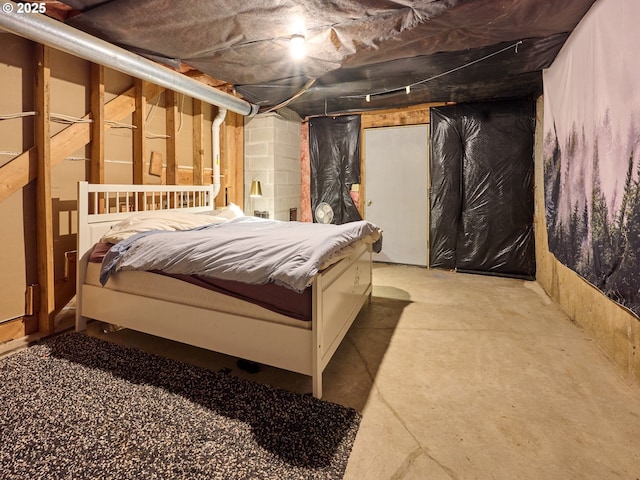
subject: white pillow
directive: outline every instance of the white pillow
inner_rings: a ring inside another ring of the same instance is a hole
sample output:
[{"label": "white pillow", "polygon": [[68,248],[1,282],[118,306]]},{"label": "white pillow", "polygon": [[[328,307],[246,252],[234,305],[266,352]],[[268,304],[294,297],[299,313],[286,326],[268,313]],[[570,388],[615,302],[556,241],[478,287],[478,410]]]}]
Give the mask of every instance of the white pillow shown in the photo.
[{"label": "white pillow", "polygon": [[210,212],[204,212],[205,215],[217,217],[229,220],[236,218],[246,216],[240,207],[233,203],[229,203],[228,205],[219,210],[215,210]]},{"label": "white pillow", "polygon": [[228,219],[215,216],[204,216],[193,213],[160,211],[146,212],[136,214],[112,226],[108,232],[101,237],[101,243],[116,243],[125,239],[137,233],[154,230],[172,231],[187,230],[207,225],[226,222]]}]

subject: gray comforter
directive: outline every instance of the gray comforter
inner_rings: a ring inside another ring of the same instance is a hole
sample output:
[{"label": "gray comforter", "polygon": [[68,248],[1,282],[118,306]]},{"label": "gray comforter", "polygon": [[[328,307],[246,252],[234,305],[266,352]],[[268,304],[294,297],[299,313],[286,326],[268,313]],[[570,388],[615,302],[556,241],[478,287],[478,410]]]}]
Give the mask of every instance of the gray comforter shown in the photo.
[{"label": "gray comforter", "polygon": [[275,221],[251,217],[241,217],[222,224],[217,224],[186,231],[156,231],[140,233],[120,242],[113,246],[103,261],[100,281],[104,285],[111,274],[121,270],[135,270],[160,271],[171,274],[194,274],[254,284],[273,282],[299,292],[306,288],[325,262],[355,241],[364,240],[370,243],[378,242],[375,249],[379,252],[380,231],[377,226],[367,221],[357,221],[341,225]]}]

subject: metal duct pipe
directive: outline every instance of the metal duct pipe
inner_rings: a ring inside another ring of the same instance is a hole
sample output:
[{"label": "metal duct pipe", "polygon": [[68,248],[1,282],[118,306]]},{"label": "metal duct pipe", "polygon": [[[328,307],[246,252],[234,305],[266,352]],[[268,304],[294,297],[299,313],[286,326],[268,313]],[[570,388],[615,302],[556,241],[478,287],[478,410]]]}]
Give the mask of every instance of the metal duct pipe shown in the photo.
[{"label": "metal duct pipe", "polygon": [[216,116],[212,122],[212,144],[213,176],[214,198],[217,196],[221,188],[220,169],[220,126],[226,117],[227,111],[226,109],[220,108]]},{"label": "metal duct pipe", "polygon": [[258,106],[199,82],[145,58],[109,43],[42,14],[35,13],[23,14],[5,11],[0,14],[0,28],[12,33],[90,61],[186,95],[237,113],[251,116],[257,113]]}]

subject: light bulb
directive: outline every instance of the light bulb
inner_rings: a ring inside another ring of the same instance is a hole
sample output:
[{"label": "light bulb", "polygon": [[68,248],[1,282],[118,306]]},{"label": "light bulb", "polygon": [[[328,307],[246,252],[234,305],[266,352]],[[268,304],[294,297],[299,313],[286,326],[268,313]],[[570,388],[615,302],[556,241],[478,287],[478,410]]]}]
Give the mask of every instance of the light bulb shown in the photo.
[{"label": "light bulb", "polygon": [[291,55],[293,58],[298,60],[303,58],[306,53],[305,36],[298,34],[296,34],[290,37],[290,47]]}]

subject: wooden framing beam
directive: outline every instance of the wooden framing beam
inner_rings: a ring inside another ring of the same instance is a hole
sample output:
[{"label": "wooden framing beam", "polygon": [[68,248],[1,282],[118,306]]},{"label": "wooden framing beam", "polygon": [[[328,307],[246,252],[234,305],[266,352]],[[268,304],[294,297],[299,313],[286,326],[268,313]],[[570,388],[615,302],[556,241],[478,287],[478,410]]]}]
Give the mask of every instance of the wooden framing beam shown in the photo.
[{"label": "wooden framing beam", "polygon": [[193,99],[193,185],[204,185],[204,126],[203,103],[200,99]]},{"label": "wooden framing beam", "polygon": [[230,202],[244,208],[244,138],[243,117],[233,112],[228,111],[224,121],[221,126],[220,156],[221,166],[221,191],[217,198],[216,204],[226,205]]},{"label": "wooden framing beam", "polygon": [[145,134],[146,126],[146,98],[143,91],[145,82],[139,79],[134,79],[135,97],[135,108],[133,114],[133,125],[136,127],[133,132],[133,184],[144,184],[146,144],[146,138]]},{"label": "wooden framing beam", "polygon": [[36,195],[37,246],[38,282],[40,286],[40,308],[38,314],[39,332],[43,335],[51,335],[54,330],[55,292],[53,253],[53,216],[51,198],[51,149],[50,126],[50,48],[36,43],[35,93],[35,103],[37,114],[35,120],[35,144],[37,151],[37,172]]},{"label": "wooden framing beam", "polygon": [[16,319],[14,319],[0,323],[0,339],[5,342],[22,338],[28,335],[35,334],[38,330],[38,322],[35,316],[27,316]]},{"label": "wooden framing beam", "polygon": [[[37,178],[37,153],[35,145],[0,168],[0,203],[4,200]],[[90,125],[85,123],[78,123],[66,127],[51,138],[51,168],[55,167],[67,157],[90,142]],[[135,86],[105,104],[105,121],[120,121],[135,110]],[[164,91],[163,87],[147,83],[144,87],[144,94],[146,98],[152,99]],[[92,115],[88,114],[82,119],[90,119]],[[109,129],[109,125],[105,123],[104,128]]]},{"label": "wooden framing beam", "polygon": [[422,104],[402,108],[364,112],[361,115],[361,122],[362,128],[370,128],[394,126],[402,126],[424,124],[430,124],[430,108],[447,105],[445,102],[439,102],[437,103]]},{"label": "wooden framing beam", "polygon": [[92,63],[91,66],[91,93],[90,97],[92,118],[91,129],[91,148],[90,171],[88,176],[90,183],[104,183],[105,136],[104,134],[105,130],[104,125],[105,115],[104,98],[105,94],[104,75],[104,66]]},{"label": "wooden framing beam", "polygon": [[25,186],[37,177],[37,150],[34,146],[1,167],[0,168],[0,203],[11,195]]},{"label": "wooden framing beam", "polygon": [[166,143],[166,183],[170,185],[177,185],[179,181],[177,157],[177,140],[179,124],[178,99],[178,94],[174,91],[166,90],[165,95],[166,127],[165,127],[168,137]]},{"label": "wooden framing beam", "polygon": [[[92,120],[91,127],[91,142],[90,157],[88,177],[91,183],[104,183],[105,137],[105,115],[104,98],[105,94],[104,75],[104,67],[98,64],[92,63],[90,69],[90,103]],[[105,208],[104,195],[98,199],[98,212],[92,213],[103,213]]]}]

